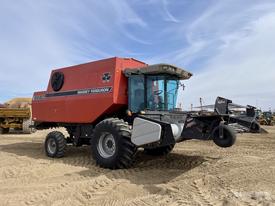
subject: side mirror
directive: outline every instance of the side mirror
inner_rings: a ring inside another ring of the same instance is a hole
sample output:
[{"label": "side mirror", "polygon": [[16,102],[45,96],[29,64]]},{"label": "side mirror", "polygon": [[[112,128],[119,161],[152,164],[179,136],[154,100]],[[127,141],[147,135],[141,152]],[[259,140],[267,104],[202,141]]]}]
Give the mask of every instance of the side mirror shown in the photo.
[{"label": "side mirror", "polygon": [[179,81],[179,87],[182,87],[183,92],[185,89],[185,85]]}]

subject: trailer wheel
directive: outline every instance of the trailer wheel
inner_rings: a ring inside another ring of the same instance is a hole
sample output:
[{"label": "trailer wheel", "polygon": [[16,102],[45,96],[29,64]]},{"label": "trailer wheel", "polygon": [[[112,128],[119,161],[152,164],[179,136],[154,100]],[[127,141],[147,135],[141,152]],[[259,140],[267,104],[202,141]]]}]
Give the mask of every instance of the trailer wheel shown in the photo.
[{"label": "trailer wheel", "polygon": [[254,121],[255,122],[252,122],[250,129],[251,132],[255,133],[259,133],[260,131],[260,126],[258,122]]},{"label": "trailer wheel", "polygon": [[44,146],[45,146],[45,151],[47,156],[50,157],[54,158],[55,157],[59,158],[64,156],[64,154],[66,146],[66,141],[65,137],[61,132],[57,131],[52,131],[54,132],[51,132],[47,135]]},{"label": "trailer wheel", "polygon": [[136,146],[132,143],[130,138],[131,136],[131,132],[128,124],[121,120],[117,118],[110,118],[102,121],[96,125],[93,136],[91,142],[92,155],[98,165],[105,168],[114,169],[119,169],[126,168],[130,167],[133,163],[135,155],[137,150]]},{"label": "trailer wheel", "polygon": [[[230,127],[226,125],[220,125],[215,128],[212,133],[213,140],[215,144],[221,147],[229,147],[233,145],[235,143],[236,139],[236,134],[234,130]],[[220,135],[220,129],[222,129],[223,136],[221,138]]]},{"label": "trailer wheel", "polygon": [[144,151],[146,154],[154,156],[159,156],[166,155],[172,151],[175,145],[176,144],[173,144],[165,146],[154,148],[145,148]]},{"label": "trailer wheel", "polygon": [[25,119],[23,120],[22,129],[23,133],[28,134],[34,133],[36,130],[34,128],[30,128],[30,127],[33,123],[32,119],[30,117],[29,119]]}]

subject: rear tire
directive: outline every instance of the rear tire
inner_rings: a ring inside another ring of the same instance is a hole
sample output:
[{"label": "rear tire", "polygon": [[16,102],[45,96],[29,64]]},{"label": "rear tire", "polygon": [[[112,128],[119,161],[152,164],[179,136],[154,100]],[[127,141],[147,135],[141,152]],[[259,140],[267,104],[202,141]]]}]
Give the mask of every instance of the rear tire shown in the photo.
[{"label": "rear tire", "polygon": [[59,158],[64,156],[66,145],[66,141],[65,137],[61,132],[57,131],[52,131],[54,132],[51,132],[47,135],[44,146],[45,148],[46,155],[49,157],[56,158],[54,157]]},{"label": "rear tire", "polygon": [[[225,148],[225,147],[229,147],[233,145],[235,143],[236,139],[236,134],[234,130],[230,127],[226,125],[222,125],[218,126],[213,130],[212,135],[214,143],[219,146]],[[219,135],[219,129],[222,128],[223,130],[223,136],[222,139]]]},{"label": "rear tire", "polygon": [[175,145],[176,144],[173,144],[165,146],[154,148],[145,148],[144,151],[146,154],[154,156],[160,156],[169,154],[173,149]]},{"label": "rear tire", "polygon": [[137,149],[135,145],[131,141],[131,131],[128,124],[121,120],[117,118],[110,118],[102,121],[96,125],[93,136],[91,142],[92,155],[98,165],[104,168],[115,169],[129,168],[133,163],[134,159]]}]

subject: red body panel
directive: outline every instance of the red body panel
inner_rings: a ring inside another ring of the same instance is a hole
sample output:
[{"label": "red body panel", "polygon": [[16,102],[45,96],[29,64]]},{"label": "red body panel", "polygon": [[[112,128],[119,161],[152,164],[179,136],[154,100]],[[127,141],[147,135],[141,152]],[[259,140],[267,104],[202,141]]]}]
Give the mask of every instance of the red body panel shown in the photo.
[{"label": "red body panel", "polygon": [[[58,71],[64,73],[64,83],[61,89],[57,92],[53,91],[50,80],[48,86],[47,91],[39,92],[34,93],[32,104],[32,110],[33,120],[39,122],[77,123],[92,123],[101,116],[107,113],[111,114],[117,111],[128,103],[128,98],[127,93],[128,83],[127,79],[122,72],[125,68],[133,68],[146,66],[146,64],[135,59],[123,58],[115,58],[107,59],[65,68],[53,70],[51,76],[53,73]],[[109,92],[84,93],[88,90],[102,89],[103,88],[111,88]],[[105,81],[101,78],[107,73],[111,76],[109,81]],[[79,92],[76,94],[68,94],[75,91]]]}]

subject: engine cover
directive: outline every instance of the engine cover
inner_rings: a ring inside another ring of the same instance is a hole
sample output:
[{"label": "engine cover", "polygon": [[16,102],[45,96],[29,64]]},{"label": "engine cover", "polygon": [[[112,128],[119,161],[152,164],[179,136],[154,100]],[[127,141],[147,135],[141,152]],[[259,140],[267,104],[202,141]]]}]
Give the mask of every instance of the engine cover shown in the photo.
[{"label": "engine cover", "polygon": [[160,141],[162,128],[160,124],[147,120],[140,118],[139,119],[138,117],[134,119],[131,140],[135,145],[139,146],[155,142]]}]

